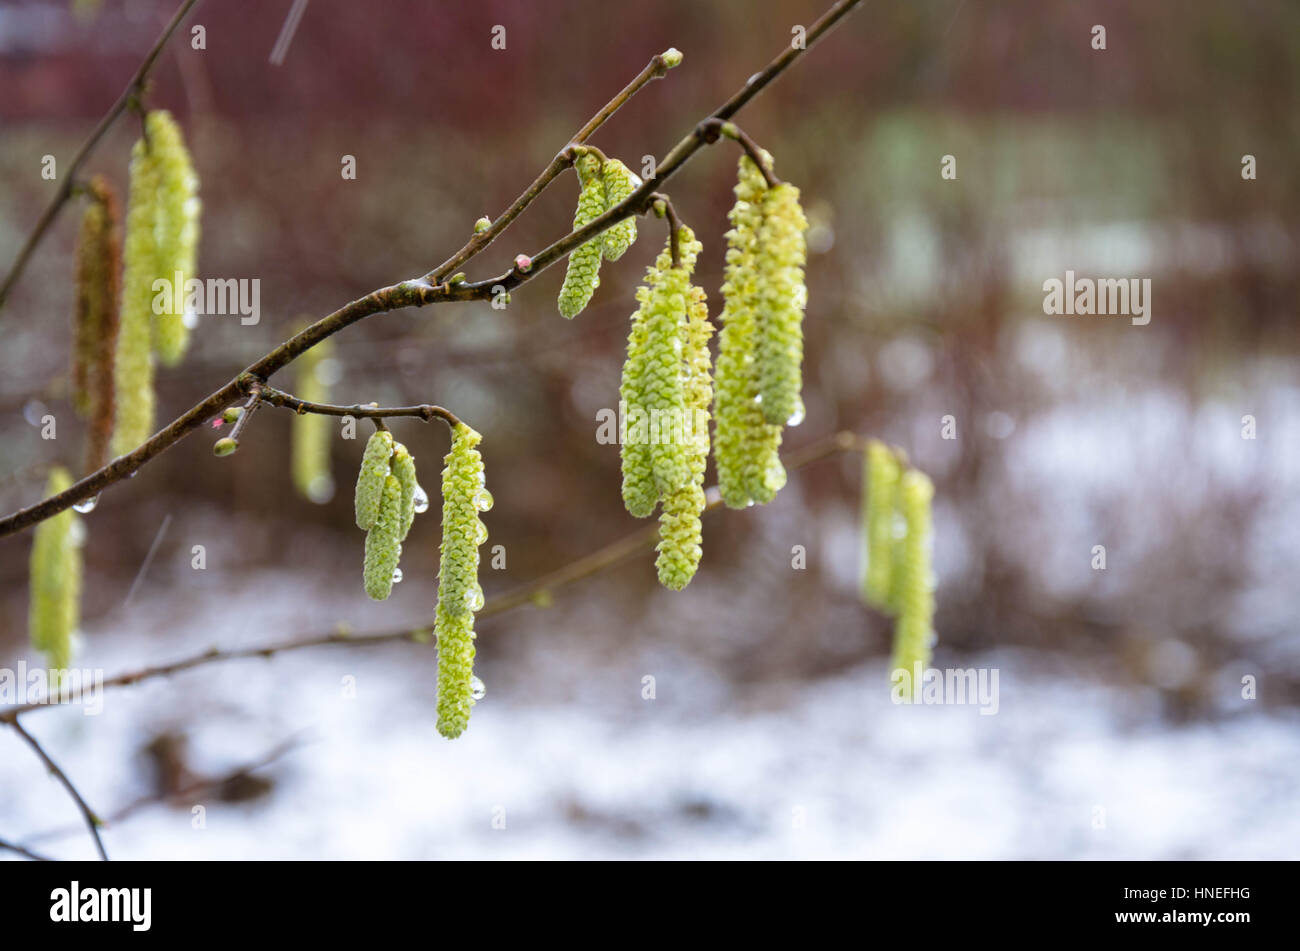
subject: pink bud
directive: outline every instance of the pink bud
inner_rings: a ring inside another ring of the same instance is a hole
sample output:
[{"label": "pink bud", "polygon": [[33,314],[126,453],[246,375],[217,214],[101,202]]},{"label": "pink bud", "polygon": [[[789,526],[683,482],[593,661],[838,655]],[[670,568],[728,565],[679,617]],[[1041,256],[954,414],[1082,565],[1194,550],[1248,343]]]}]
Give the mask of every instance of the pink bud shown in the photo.
[{"label": "pink bud", "polygon": [[528,256],[524,254],[518,254],[515,259],[515,269],[523,273],[528,272],[532,266],[532,259]]}]

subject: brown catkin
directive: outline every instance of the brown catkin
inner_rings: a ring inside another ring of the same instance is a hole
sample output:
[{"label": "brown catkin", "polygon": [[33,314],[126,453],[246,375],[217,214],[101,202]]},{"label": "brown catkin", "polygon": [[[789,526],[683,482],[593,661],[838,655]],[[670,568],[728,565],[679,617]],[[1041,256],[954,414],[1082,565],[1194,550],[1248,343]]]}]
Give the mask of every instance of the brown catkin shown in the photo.
[{"label": "brown catkin", "polygon": [[88,183],[87,190],[91,200],[83,216],[76,257],[76,302],[73,357],[73,400],[78,413],[89,418],[85,462],[86,471],[94,471],[107,463],[109,442],[112,436],[115,403],[113,362],[118,329],[121,261],[120,204],[115,191],[104,177],[97,175]]}]

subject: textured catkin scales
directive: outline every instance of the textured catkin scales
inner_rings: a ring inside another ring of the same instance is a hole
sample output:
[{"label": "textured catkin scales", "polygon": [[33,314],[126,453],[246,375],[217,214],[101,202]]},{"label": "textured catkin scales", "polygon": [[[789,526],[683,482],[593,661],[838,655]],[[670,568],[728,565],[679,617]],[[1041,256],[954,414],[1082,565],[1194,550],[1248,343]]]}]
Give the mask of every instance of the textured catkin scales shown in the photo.
[{"label": "textured catkin scales", "polygon": [[418,487],[416,467],[412,455],[402,443],[396,443],[390,461],[391,470],[401,486],[401,538],[404,540],[413,522],[415,513],[415,498]]},{"label": "textured catkin scales", "polygon": [[[662,278],[662,272],[657,262],[647,268],[645,282],[636,292],[638,307],[631,318],[627,355],[622,372],[620,399],[624,428],[620,442],[623,501],[629,513],[638,518],[650,517],[660,497],[655,486],[649,436],[649,425],[644,404],[645,374],[646,325],[653,289]],[[665,267],[671,262],[661,256]]]},{"label": "textured catkin scales", "polygon": [[73,374],[74,404],[78,412],[89,418],[85,465],[88,472],[100,468],[107,460],[114,419],[114,357],[119,323],[121,250],[120,207],[115,191],[102,176],[94,176],[87,186],[91,199],[83,216],[76,254],[76,297]]},{"label": "textured catkin scales", "polygon": [[[334,482],[331,473],[330,457],[331,441],[334,423],[331,418],[321,414],[303,413],[294,420],[291,432],[291,469],[294,486],[303,497],[318,504],[326,503],[334,495]],[[333,342],[326,340],[306,351],[297,359],[295,385],[299,398],[305,401],[318,403],[329,402],[329,388],[319,372],[323,363],[333,356]]]},{"label": "textured catkin scales", "polygon": [[703,485],[709,450],[709,410],[713,397],[709,343],[714,326],[709,322],[705,291],[691,285],[684,336],[683,357],[684,386],[689,430],[689,465],[691,477],[685,486],[665,496],[660,519],[660,537],[656,567],[660,582],[672,590],[682,590],[693,578],[702,556],[702,538],[701,517],[706,501]]},{"label": "textured catkin scales", "polygon": [[[605,192],[605,209],[612,207],[627,199],[642,182],[618,159],[609,159],[603,165],[601,171]],[[605,232],[602,237],[603,253],[606,260],[617,261],[637,239],[637,228],[635,216],[629,216]]]},{"label": "textured catkin scales", "polygon": [[[586,307],[599,283],[599,272],[604,244],[602,236],[597,236],[570,252],[565,278],[558,299],[558,309],[565,318],[572,319]],[[581,155],[574,164],[581,184],[581,190],[573,221],[573,229],[582,228],[605,211],[605,187],[600,172],[600,160],[589,152]]]},{"label": "textured catkin scales", "polygon": [[722,325],[715,381],[715,456],[722,499],[732,509],[770,501],[785,483],[785,472],[779,458],[782,427],[766,422],[759,399],[758,363],[756,353],[758,345],[758,235],[762,222],[761,203],[766,184],[759,169],[746,155],[740,159],[735,204],[728,215],[733,225],[729,232],[723,288],[724,306],[720,318]]},{"label": "textured catkin scales", "polygon": [[[78,537],[78,518],[72,510],[68,509],[40,523],[35,530],[30,565],[29,631],[32,646],[46,655],[47,666],[53,671],[66,668],[71,660],[73,635],[79,623],[82,560]],[[56,467],[49,475],[46,496],[65,491],[74,481],[66,470]],[[57,686],[58,678],[51,673],[51,687]]]},{"label": "textured catkin scales", "polygon": [[438,678],[438,731],[449,739],[459,736],[466,728],[473,703],[474,613],[483,606],[483,596],[477,580],[479,556],[478,547],[486,535],[478,514],[491,507],[491,498],[485,487],[483,462],[476,447],[482,437],[463,422],[454,426],[452,446],[445,459],[446,465],[442,474],[443,516],[438,599],[435,624],[439,661]]},{"label": "textured catkin scales", "polygon": [[124,274],[114,372],[114,386],[117,404],[111,454],[121,455],[133,450],[151,435],[154,418],[154,397],[151,328],[153,295],[152,283],[158,273],[155,228],[159,195],[155,163],[142,138],[133,147],[130,168],[130,185],[124,245]]},{"label": "textured catkin scales", "polygon": [[196,276],[201,204],[198,194],[198,180],[180,128],[168,112],[160,110],[148,113],[146,124],[150,151],[156,167],[158,195],[156,206],[155,236],[157,244],[155,277],[166,279],[173,290],[172,294],[160,294],[153,315],[153,347],[161,362],[172,366],[180,361],[188,345],[189,330],[185,323],[184,294],[187,281]]},{"label": "textured catkin scales", "polygon": [[873,439],[868,445],[864,460],[862,514],[866,561],[862,579],[862,592],[865,602],[881,610],[892,610],[892,600],[896,509],[901,468],[897,457],[886,445]]},{"label": "textured catkin scales", "polygon": [[384,600],[389,597],[394,581],[394,573],[400,562],[402,529],[402,491],[399,481],[391,475],[386,475],[377,514],[366,537],[363,571],[364,587],[369,597],[375,600]]},{"label": "textured catkin scales", "polygon": [[902,547],[902,556],[897,564],[902,575],[898,582],[898,616],[896,620],[891,671],[906,670],[910,678],[902,682],[910,685],[909,699],[915,696],[920,687],[919,679],[915,677],[916,664],[923,673],[930,663],[934,604],[931,526],[931,506],[934,490],[930,479],[919,471],[910,470],[901,477],[898,490],[900,510],[906,525],[906,535],[899,543]]},{"label": "textured catkin scales", "polygon": [[757,276],[756,301],[758,322],[757,357],[759,394],[764,418],[769,424],[784,425],[800,412],[802,383],[801,368],[803,352],[802,320],[807,294],[804,279],[806,219],[799,203],[799,189],[783,182],[766,191],[761,200],[761,221],[757,236],[756,264]]},{"label": "textured catkin scales", "polygon": [[378,515],[386,480],[390,472],[390,458],[393,452],[394,442],[391,433],[377,430],[368,440],[363,456],[355,490],[354,502],[356,525],[363,530],[370,530]]}]

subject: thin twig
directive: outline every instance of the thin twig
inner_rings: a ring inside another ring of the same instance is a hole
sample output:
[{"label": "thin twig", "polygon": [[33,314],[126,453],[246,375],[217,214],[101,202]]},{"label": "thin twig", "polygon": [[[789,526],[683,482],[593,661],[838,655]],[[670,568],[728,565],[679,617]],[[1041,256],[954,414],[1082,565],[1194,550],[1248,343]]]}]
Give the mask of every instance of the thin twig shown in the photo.
[{"label": "thin twig", "polygon": [[441,282],[494,241],[545,189],[573,160],[572,146],[582,144],[641,89],[650,82],[664,76],[670,68],[662,53],[654,56],[643,70],[584,125],[524,192],[484,231],[476,234],[454,255],[424,276],[424,280],[432,284]]},{"label": "thin twig", "polygon": [[[424,623],[379,633],[356,635],[340,629],[307,638],[297,638],[262,645],[223,650],[216,647],[181,660],[146,667],[107,678],[96,686],[68,692],[61,700],[66,703],[78,701],[88,690],[114,688],[166,676],[210,663],[241,659],[264,658],[319,646],[366,647],[384,643],[425,640],[432,636],[433,620]],[[660,532],[656,523],[649,525],[505,594],[488,599],[476,616],[482,620],[534,602],[541,596],[589,577],[653,546]],[[851,432],[838,432],[785,455],[783,463],[788,472],[793,472],[843,452],[863,451],[866,440]],[[19,715],[45,707],[49,704],[32,703],[0,709],[0,723],[15,721]],[[713,486],[706,493],[705,513],[722,507],[720,491]]]},{"label": "thin twig", "polygon": [[10,851],[29,859],[36,861],[53,861],[50,857],[39,854],[20,845],[0,838],[0,850],[5,850]]},{"label": "thin twig", "polygon": [[53,775],[60,781],[76,804],[82,815],[89,830],[101,859],[107,861],[108,857],[99,833],[99,820],[65,772],[57,765],[40,744],[22,725],[17,715],[5,719],[34,751]]},{"label": "thin twig", "polygon": [[733,122],[712,118],[700,124],[705,129],[717,130],[712,134],[715,141],[719,134],[739,143],[751,160],[760,171],[768,188],[774,188],[782,182],[776,177],[768,159],[764,156],[763,151],[754,140]]},{"label": "thin twig", "polygon": [[[358,321],[382,312],[443,302],[487,300],[528,282],[577,247],[631,215],[644,213],[650,205],[650,197],[707,142],[698,125],[659,165],[656,175],[637,188],[627,199],[532,257],[526,270],[514,266],[503,275],[481,282],[436,283],[425,277],[381,288],[340,308],[287,340],[131,452],[73,484],[70,488],[0,519],[0,536],[13,534],[50,517],[124,479],[238,399],[249,394],[254,383],[264,381],[312,347]],[[861,0],[842,0],[808,29],[805,47],[787,49],[717,110],[711,118],[729,118],[811,46]],[[465,254],[464,249],[435,271],[439,278],[482,250],[484,243]]]},{"label": "thin twig", "polygon": [[379,407],[373,404],[357,404],[349,406],[317,403],[302,400],[267,384],[255,384],[262,401],[271,405],[292,410],[300,415],[315,414],[340,417],[369,418],[377,420],[393,417],[416,417],[428,422],[435,418],[442,419],[452,427],[462,422],[455,414],[441,406],[426,404],[402,407]]},{"label": "thin twig", "polygon": [[[115,826],[149,806],[171,802],[181,802],[209,791],[216,790],[247,777],[256,771],[274,763],[301,745],[296,735],[280,743],[257,759],[243,764],[215,777],[200,778],[176,790],[140,796],[105,817],[103,822],[106,827]],[[51,829],[28,836],[25,841],[29,843],[44,842],[64,837],[80,830],[78,826]]]},{"label": "thin twig", "polygon": [[652,196],[654,210],[659,217],[666,217],[669,231],[670,260],[673,268],[680,267],[679,233],[681,228],[681,223],[669,196],[658,193]]},{"label": "thin twig", "polygon": [[2,308],[12,287],[23,272],[30,257],[61,210],[78,188],[76,174],[104,135],[124,110],[141,96],[146,79],[171,35],[199,0],[185,0],[159,36],[132,78],[111,108],[100,121],[63,173],[62,183],[23,246],[0,287],[0,308]]}]

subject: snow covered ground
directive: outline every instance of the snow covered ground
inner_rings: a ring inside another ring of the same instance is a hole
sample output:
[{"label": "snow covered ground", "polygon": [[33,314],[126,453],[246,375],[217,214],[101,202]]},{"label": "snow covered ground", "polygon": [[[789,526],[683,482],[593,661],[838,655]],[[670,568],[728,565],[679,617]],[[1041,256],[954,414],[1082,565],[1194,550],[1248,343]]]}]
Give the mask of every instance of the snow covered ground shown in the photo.
[{"label": "snow covered ground", "polygon": [[[146,791],[134,750],[187,699],[194,767],[216,773],[250,760],[295,733],[303,743],[262,772],[277,781],[273,793],[251,805],[229,805],[202,799],[178,808],[152,806],[105,832],[110,855],[122,859],[347,858],[1296,858],[1300,844],[1300,717],[1252,713],[1249,701],[1219,723],[1170,728],[1152,717],[1141,696],[1072,680],[1019,656],[985,657],[980,663],[1000,670],[999,712],[982,716],[976,706],[895,706],[883,688],[884,668],[867,664],[820,683],[764,688],[720,704],[703,696],[709,672],[656,660],[656,699],[643,699],[636,660],[574,700],[532,702],[524,679],[485,697],[466,736],[450,744],[434,732],[429,663],[414,646],[384,652],[338,650],[225,664],[105,695],[104,714],[90,718],[73,709],[39,711],[26,719],[95,805],[106,813]],[[68,834],[39,841],[40,848],[62,857],[94,857],[67,798],[10,731],[0,732],[0,834],[20,840],[38,829],[65,828]],[[193,804],[205,806],[204,824],[195,829]]]}]

